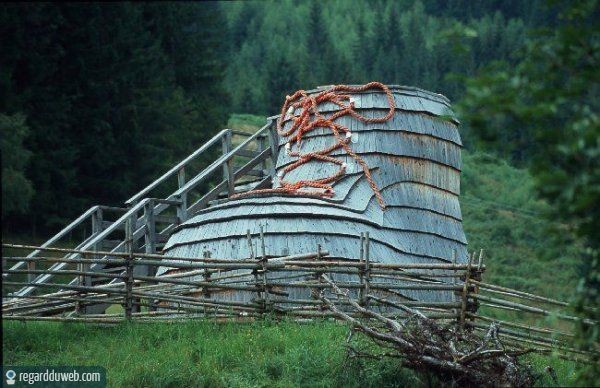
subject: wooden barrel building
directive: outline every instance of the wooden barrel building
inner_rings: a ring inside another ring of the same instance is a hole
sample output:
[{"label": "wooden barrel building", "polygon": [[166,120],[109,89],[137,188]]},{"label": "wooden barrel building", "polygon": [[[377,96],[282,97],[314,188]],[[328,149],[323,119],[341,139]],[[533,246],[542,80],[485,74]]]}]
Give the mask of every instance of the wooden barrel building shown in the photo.
[{"label": "wooden barrel building", "polygon": [[[274,193],[243,196],[209,207],[182,224],[170,238],[164,249],[165,256],[186,257],[201,257],[208,251],[212,257],[248,259],[251,255],[246,232],[251,231],[255,254],[260,252],[258,234],[263,228],[266,255],[271,257],[315,252],[318,244],[329,253],[329,258],[358,260],[361,233],[370,232],[370,261],[385,263],[452,263],[454,256],[459,264],[467,261],[466,241],[459,202],[461,161],[461,141],[457,127],[458,122],[452,113],[449,101],[444,96],[412,87],[390,86],[396,108],[391,119],[381,123],[365,123],[347,114],[335,121],[352,132],[350,147],[366,163],[386,205],[385,210],[380,206],[361,166],[343,149],[337,149],[330,155],[345,162],[345,173],[333,184],[334,194],[331,198]],[[365,117],[381,117],[390,109],[387,95],[380,90],[366,90],[350,94],[356,112]],[[339,165],[313,160],[289,172],[284,179],[291,182],[336,174]],[[316,128],[304,134],[301,148],[302,152],[323,150],[335,141],[332,131],[326,128]],[[401,295],[412,300],[441,301],[453,298],[450,291],[403,290]],[[285,151],[289,138],[279,136],[279,149],[273,186],[277,188],[284,168],[296,160]],[[328,102],[318,106],[322,115],[332,115],[341,107]],[[240,292],[219,297],[237,300],[250,299],[257,294]],[[307,298],[307,290],[288,290],[291,298]],[[314,96],[325,90],[320,88],[307,93]],[[169,268],[159,268],[158,275],[167,272]],[[282,128],[288,129],[293,123],[288,120]]]}]

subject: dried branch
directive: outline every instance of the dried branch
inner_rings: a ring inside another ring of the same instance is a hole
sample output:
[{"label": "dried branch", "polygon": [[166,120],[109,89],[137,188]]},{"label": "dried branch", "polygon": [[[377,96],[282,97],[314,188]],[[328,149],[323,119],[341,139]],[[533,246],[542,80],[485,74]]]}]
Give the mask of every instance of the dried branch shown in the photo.
[{"label": "dried branch", "polygon": [[[408,318],[402,321],[392,320],[375,311],[367,309],[350,297],[348,291],[343,291],[331,280],[323,274],[321,279],[332,287],[322,290],[319,297],[326,307],[340,318],[350,323],[353,330],[364,334],[387,351],[379,354],[366,353],[349,347],[353,357],[365,357],[379,359],[386,357],[402,358],[402,365],[420,371],[425,371],[436,374],[443,380],[460,381],[461,385],[472,386],[507,386],[525,387],[532,386],[538,377],[530,367],[519,362],[519,357],[538,350],[531,349],[507,350],[498,337],[499,323],[492,323],[483,338],[471,332],[462,330],[455,324],[443,326],[428,318],[418,311],[403,305],[397,301],[390,301],[370,295],[366,297],[402,310],[408,314]],[[345,305],[353,309],[351,313],[338,308],[326,292],[336,296],[336,301],[346,301]],[[354,318],[358,314],[366,319]]]}]

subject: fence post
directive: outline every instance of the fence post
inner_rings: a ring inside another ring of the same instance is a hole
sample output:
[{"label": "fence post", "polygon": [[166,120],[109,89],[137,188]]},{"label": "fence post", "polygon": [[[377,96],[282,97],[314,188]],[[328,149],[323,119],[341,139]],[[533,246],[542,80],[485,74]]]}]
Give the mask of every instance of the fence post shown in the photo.
[{"label": "fence post", "polygon": [[[483,280],[482,279],[483,268],[482,270],[484,255],[484,250],[485,249],[481,248],[479,254],[477,266],[473,272],[472,270],[472,276],[475,280],[479,281]],[[466,307],[470,307],[469,311],[476,312],[479,305],[478,299],[472,300],[472,305]],[[479,291],[479,284],[473,284],[473,293],[478,295]],[[470,321],[474,320],[474,318],[470,316]]]},{"label": "fence post", "polygon": [[[91,218],[92,236],[96,236],[104,230],[104,214],[102,208],[98,207],[96,211],[92,213]],[[92,276],[84,276],[80,278],[80,285],[91,286],[92,284]],[[95,251],[95,252],[103,250],[104,247],[101,241],[91,246],[91,250]],[[78,266],[82,271],[89,272],[92,264],[86,263],[81,263],[81,267]],[[80,310],[80,312],[87,313],[94,306],[93,305],[89,306],[84,306]],[[99,259],[100,255],[95,254],[90,257],[93,259]],[[90,259],[89,255],[85,253],[84,258],[86,259]]]},{"label": "fence post", "polygon": [[264,233],[264,229],[262,225],[260,228],[261,250],[261,260],[263,276],[263,281],[264,303],[264,308],[263,313],[269,309],[269,299],[268,284],[267,263],[266,250],[265,246]]},{"label": "fence post", "polygon": [[365,234],[365,285],[364,289],[365,299],[365,307],[368,308],[369,306],[369,302],[370,284],[369,286],[370,280],[370,236],[368,231]]},{"label": "fence post", "polygon": [[[145,226],[144,237],[145,253],[153,254],[156,253],[156,231],[155,208],[155,201],[150,199],[144,208],[144,220]],[[153,276],[156,274],[156,265],[145,265],[141,268],[145,268],[146,270],[142,272],[142,275]],[[158,300],[149,300],[149,311],[157,311],[158,305]],[[139,309],[141,310],[141,305]]]},{"label": "fence post", "polygon": [[[262,305],[262,293],[259,288],[259,284],[258,269],[254,268],[251,273],[252,273],[254,280],[254,284],[257,289],[256,294],[257,292],[257,302],[260,302]],[[247,233],[246,234],[249,252],[250,254],[250,259],[253,260],[256,258],[254,251],[251,235],[251,233],[249,229],[247,229]],[[259,264],[260,262],[260,258],[258,262]]]},{"label": "fence post", "polygon": [[132,316],[133,304],[133,299],[132,295],[133,283],[134,278],[133,275],[133,257],[129,256],[126,261],[126,289],[125,300],[126,298],[125,305],[125,316],[127,320],[130,320]]},{"label": "fence post", "polygon": [[[457,250],[453,248],[452,258],[453,268],[452,285],[455,286],[457,285],[457,272],[456,268],[457,260]],[[456,302],[458,298],[457,297],[457,292],[454,288],[451,294],[452,295],[452,299],[451,297],[452,302]],[[459,318],[459,312],[456,308],[452,308],[452,313],[456,315],[457,321]]]},{"label": "fence post", "polygon": [[128,254],[125,265],[126,267],[125,292],[125,317],[127,320],[131,320],[133,307],[133,300],[132,296],[134,276],[133,273],[133,235],[138,217],[135,214],[126,221],[126,251]]},{"label": "fence post", "polygon": [[[204,268],[203,278],[204,282],[210,282],[211,272],[207,269],[209,268]],[[206,287],[203,287],[203,296],[207,298],[210,298],[211,294],[208,286],[204,286]],[[204,259],[211,258],[211,252],[209,251],[205,251],[204,254]],[[206,261],[205,264],[207,264]]]},{"label": "fence post", "polygon": [[[321,276],[323,273],[323,271],[320,271],[317,266],[315,273],[315,280],[317,283],[321,283]],[[321,252],[321,244],[317,244],[317,256],[315,259],[316,262],[320,262],[322,257]],[[317,288],[312,290],[311,294],[313,294],[315,298],[320,300],[319,295],[319,289]],[[320,309],[324,311],[324,306],[322,301]]]},{"label": "fence post", "polygon": [[477,267],[476,280],[480,281],[481,280],[482,268],[484,256],[484,248],[480,249],[480,250]]},{"label": "fence post", "polygon": [[[80,315],[83,309],[82,302],[81,300],[77,300],[75,303],[75,313],[76,315]],[[83,274],[81,274],[77,276],[79,285],[84,287],[85,279],[85,278]],[[77,266],[77,270],[83,272],[84,270],[84,263],[78,263]],[[78,297],[82,298],[83,300],[84,296],[84,291],[80,291],[82,292],[79,292]],[[84,254],[84,259],[88,259],[88,254]]]},{"label": "fence post", "polygon": [[[208,286],[204,284],[201,288],[201,292],[204,298],[205,297],[210,297],[210,293],[208,290]],[[210,277],[210,275],[207,268],[204,268],[203,277],[203,281],[209,281]],[[203,251],[203,258],[206,259],[211,257],[211,252],[209,251]],[[204,305],[203,308],[203,312],[205,317],[208,317],[209,311],[206,305]],[[202,263],[206,265],[209,263],[205,261]]]},{"label": "fence post", "polygon": [[462,293],[461,309],[460,316],[460,326],[462,330],[464,330],[465,324],[465,318],[468,300],[469,280],[470,280],[472,264],[476,254],[475,250],[469,257],[467,268],[465,272],[465,276]]},{"label": "fence post", "polygon": [[[80,286],[85,286],[87,287],[92,286],[91,276],[82,274],[78,275],[78,282]],[[75,309],[76,314],[80,315],[79,314],[87,312],[86,307],[81,301],[77,301]],[[83,272],[88,272],[91,264],[85,263],[77,263],[77,270]],[[83,299],[87,296],[87,291],[81,291],[78,296]],[[84,253],[83,258],[87,260],[90,259],[89,253]],[[94,259],[96,256],[94,254]]]},{"label": "fence post", "polygon": [[[315,267],[313,275],[313,278],[316,283],[321,283],[321,276],[323,271],[319,270],[319,268]],[[312,298],[316,300],[320,300],[319,295],[321,289],[317,287],[318,288],[310,288],[310,293]],[[317,262],[321,261],[322,257],[322,248],[320,244],[317,244],[317,255],[314,260]],[[319,306],[319,307],[322,311],[324,309],[324,305],[322,302]]]},{"label": "fence post", "polygon": [[360,245],[359,262],[362,266],[359,266],[359,282],[361,286],[358,291],[359,305],[363,306],[365,302],[365,291],[364,287],[365,283],[365,279],[364,277],[366,266],[365,268],[364,253],[364,245],[365,247],[364,238],[364,234],[362,231],[360,234]]}]

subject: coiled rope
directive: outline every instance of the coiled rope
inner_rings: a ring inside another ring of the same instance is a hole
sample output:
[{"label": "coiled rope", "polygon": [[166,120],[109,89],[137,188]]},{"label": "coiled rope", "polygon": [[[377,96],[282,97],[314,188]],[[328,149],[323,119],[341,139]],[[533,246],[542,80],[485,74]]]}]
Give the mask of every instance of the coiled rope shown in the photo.
[{"label": "coiled rope", "polygon": [[[379,82],[371,82],[361,86],[335,85],[315,95],[309,95],[305,90],[298,90],[292,96],[288,95],[282,107],[281,114],[277,121],[277,133],[288,140],[286,147],[288,155],[298,158],[295,162],[284,168],[280,177],[280,188],[253,190],[231,196],[231,198],[260,193],[279,193],[321,197],[332,197],[335,192],[331,184],[346,173],[346,163],[329,155],[335,150],[342,148],[361,166],[367,180],[375,195],[380,206],[383,210],[386,205],[378,187],[372,177],[368,166],[364,160],[353,151],[350,146],[352,134],[348,128],[334,121],[339,118],[348,115],[364,123],[384,123],[393,117],[395,110],[395,103],[393,94],[387,86]],[[381,117],[373,118],[364,117],[355,111],[354,103],[348,93],[354,93],[363,92],[372,89],[381,89],[387,96],[389,107],[387,114]],[[339,170],[334,174],[328,177],[318,179],[289,182],[284,180],[285,175],[312,160],[318,160],[335,164],[340,166]],[[304,153],[297,151],[291,151],[295,143],[300,149],[303,135],[316,128],[330,128],[337,142],[331,146],[319,151]],[[340,109],[328,117],[323,116],[319,110],[319,105],[328,102],[337,105]],[[288,130],[284,130],[285,125],[290,119],[293,123]],[[296,109],[300,109],[300,113],[295,116]],[[322,189],[320,190],[307,190],[302,188]]]}]

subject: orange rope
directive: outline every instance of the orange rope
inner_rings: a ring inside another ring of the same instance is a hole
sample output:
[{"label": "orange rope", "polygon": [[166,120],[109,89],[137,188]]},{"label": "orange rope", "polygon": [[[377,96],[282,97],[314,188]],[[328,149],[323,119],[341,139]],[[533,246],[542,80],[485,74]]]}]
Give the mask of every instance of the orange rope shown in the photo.
[{"label": "orange rope", "polygon": [[[233,195],[232,198],[256,193],[282,193],[308,196],[331,197],[335,194],[331,183],[344,175],[346,167],[344,162],[328,155],[337,149],[342,148],[359,163],[382,209],[386,207],[385,203],[379,189],[371,176],[368,165],[360,156],[353,152],[349,144],[351,140],[351,131],[346,127],[333,121],[348,114],[363,123],[382,123],[392,118],[395,111],[395,101],[392,93],[386,85],[378,82],[371,82],[364,85],[356,87],[345,85],[336,85],[315,95],[309,95],[303,90],[296,91],[292,96],[287,96],[282,108],[280,116],[277,121],[277,131],[281,137],[290,138],[286,147],[290,156],[298,158],[295,162],[284,168],[279,188],[255,190]],[[389,105],[389,111],[385,116],[374,118],[367,118],[354,111],[354,102],[344,103],[350,100],[350,95],[344,93],[355,93],[378,88],[386,93]],[[288,182],[282,179],[286,174],[314,159],[335,164],[341,166],[339,170],[331,176],[319,179]],[[296,142],[300,146],[303,135],[316,128],[330,128],[337,142],[328,148],[318,151],[304,154],[297,151],[291,151],[292,147]],[[332,103],[342,108],[329,117],[324,117],[319,110],[319,105],[328,102]],[[283,129],[284,124],[290,120],[294,122],[288,131]],[[324,191],[310,190],[300,190],[307,187],[325,190]],[[299,116],[292,115],[299,107],[301,110]],[[340,133],[347,134],[343,138]]]}]

